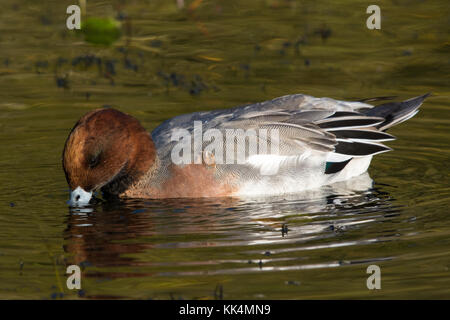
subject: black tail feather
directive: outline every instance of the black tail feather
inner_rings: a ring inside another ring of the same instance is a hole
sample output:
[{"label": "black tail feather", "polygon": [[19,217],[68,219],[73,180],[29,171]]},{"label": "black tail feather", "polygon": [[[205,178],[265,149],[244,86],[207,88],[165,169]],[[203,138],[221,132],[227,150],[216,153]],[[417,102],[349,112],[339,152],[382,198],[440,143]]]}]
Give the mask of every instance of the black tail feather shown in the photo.
[{"label": "black tail feather", "polygon": [[367,116],[376,117],[380,117],[385,118],[385,121],[378,125],[377,126],[378,129],[383,131],[391,127],[408,119],[413,116],[426,98],[432,94],[428,93],[421,96],[416,97],[402,102],[393,102],[379,105],[367,110],[363,111]]}]

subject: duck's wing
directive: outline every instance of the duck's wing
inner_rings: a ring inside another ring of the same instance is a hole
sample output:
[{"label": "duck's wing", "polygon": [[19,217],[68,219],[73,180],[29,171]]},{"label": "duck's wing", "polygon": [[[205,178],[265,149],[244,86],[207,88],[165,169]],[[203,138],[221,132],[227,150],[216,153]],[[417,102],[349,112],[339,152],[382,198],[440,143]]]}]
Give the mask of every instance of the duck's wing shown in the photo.
[{"label": "duck's wing", "polygon": [[[211,129],[219,130],[222,134],[225,144],[227,130],[238,130],[246,132],[255,130],[257,142],[269,147],[258,151],[257,157],[250,158],[250,152],[245,155],[247,161],[268,161],[269,158],[275,161],[284,162],[288,158],[294,157],[295,163],[305,160],[311,156],[325,157],[327,163],[340,163],[344,164],[354,157],[364,157],[392,150],[381,142],[393,140],[393,136],[382,131],[409,118],[417,113],[419,107],[427,95],[396,103],[388,103],[375,107],[366,103],[341,101],[328,98],[316,98],[300,94],[287,96],[255,104],[230,109],[207,112],[200,112],[179,116],[165,122],[152,133],[154,139],[159,151],[163,149],[163,154],[168,155],[175,142],[171,138],[172,130],[182,129],[194,136],[195,122],[201,123],[202,134]],[[278,145],[275,154],[270,147],[275,141]],[[203,141],[202,148],[208,146],[208,141]],[[326,165],[334,171],[339,165],[332,166]],[[277,132],[276,136],[272,136],[271,132]],[[267,155],[271,157],[261,157]]]},{"label": "duck's wing", "polygon": [[266,148],[263,153],[258,151],[258,155],[279,155],[281,160],[287,156],[297,156],[299,160],[305,159],[311,155],[327,155],[327,161],[340,162],[355,157],[367,156],[391,150],[382,144],[383,141],[394,140],[393,136],[377,130],[377,126],[384,122],[386,118],[371,116],[353,111],[341,111],[318,109],[304,111],[279,108],[272,110],[249,112],[217,126],[218,130],[241,130],[241,135],[252,130],[255,134],[259,144],[272,146],[276,142],[278,146],[273,153],[270,148]]},{"label": "duck's wing", "polygon": [[[222,124],[227,122],[236,120],[243,117],[267,113],[270,114],[274,113],[278,110],[285,113],[295,113],[301,111],[330,111],[330,114],[340,111],[353,111],[360,108],[372,108],[373,106],[360,102],[349,102],[336,100],[328,98],[316,98],[311,96],[300,94],[293,94],[280,97],[267,101],[235,107],[234,108],[184,114],[167,120],[153,130],[152,136],[157,148],[163,147],[170,143],[173,130],[182,129],[192,132],[194,129],[194,121],[201,121],[204,129],[216,128]],[[308,116],[305,112],[302,116]]]}]

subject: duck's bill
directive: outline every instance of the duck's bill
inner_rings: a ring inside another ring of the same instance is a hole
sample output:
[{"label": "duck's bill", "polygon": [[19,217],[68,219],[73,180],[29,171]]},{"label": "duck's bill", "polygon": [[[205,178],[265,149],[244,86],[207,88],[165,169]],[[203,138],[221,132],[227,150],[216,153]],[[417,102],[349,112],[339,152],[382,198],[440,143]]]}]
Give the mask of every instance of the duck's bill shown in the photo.
[{"label": "duck's bill", "polygon": [[92,198],[92,192],[88,192],[83,189],[84,188],[78,187],[75,190],[71,191],[70,196],[69,205],[73,207],[77,207],[84,206],[88,205],[90,201]]}]

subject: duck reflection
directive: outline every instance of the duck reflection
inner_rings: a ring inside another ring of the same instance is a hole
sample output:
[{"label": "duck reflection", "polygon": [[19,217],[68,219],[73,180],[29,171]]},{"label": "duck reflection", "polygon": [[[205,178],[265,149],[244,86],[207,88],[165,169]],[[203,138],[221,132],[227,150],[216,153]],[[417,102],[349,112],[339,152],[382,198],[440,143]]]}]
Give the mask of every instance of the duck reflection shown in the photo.
[{"label": "duck reflection", "polygon": [[[340,241],[335,238],[336,232],[344,232],[350,226],[360,226],[381,219],[388,214],[392,216],[398,211],[388,193],[373,188],[373,180],[366,174],[353,179],[304,193],[280,197],[239,199],[229,198],[176,199],[156,200],[131,200],[111,201],[84,208],[71,208],[65,233],[66,243],[65,250],[71,258],[71,264],[92,265],[96,267],[148,267],[175,266],[182,272],[188,272],[193,265],[220,264],[222,260],[213,262],[207,254],[198,261],[184,261],[185,255],[174,257],[169,250],[176,249],[217,247],[223,249],[225,259],[227,249],[234,247],[236,252],[249,255],[256,249],[248,246],[262,245],[268,247],[276,245],[278,250],[282,250],[284,245],[312,243],[316,240],[331,237],[332,244]],[[154,275],[146,271],[138,274],[133,272],[107,272],[108,278]]]}]

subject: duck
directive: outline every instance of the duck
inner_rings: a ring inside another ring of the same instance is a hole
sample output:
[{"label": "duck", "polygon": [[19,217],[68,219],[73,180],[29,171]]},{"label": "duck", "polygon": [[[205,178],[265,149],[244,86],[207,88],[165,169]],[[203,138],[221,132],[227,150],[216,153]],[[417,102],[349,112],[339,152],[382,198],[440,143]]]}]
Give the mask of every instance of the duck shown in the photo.
[{"label": "duck", "polygon": [[390,128],[415,116],[423,102],[431,94],[427,93],[401,102],[384,102],[375,106],[369,102],[392,99],[392,97],[381,97],[355,101],[345,101],[328,98],[318,98],[304,94],[287,95],[267,101],[225,109],[184,114],[164,121],[150,133],[132,116],[113,108],[103,108],[90,111],[79,119],[69,133],[63,149],[62,165],[70,191],[69,205],[74,206],[88,205],[96,192],[101,192],[105,198],[139,198],[143,199],[266,196],[292,194],[351,179],[367,172],[373,156],[393,150],[383,142],[394,140],[394,136],[386,132]]}]

